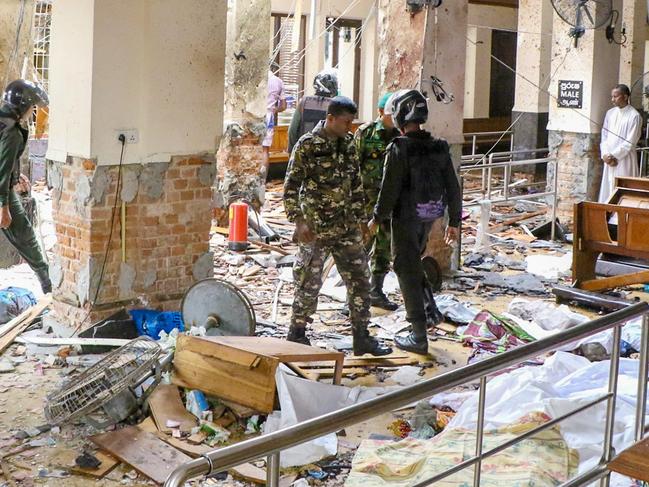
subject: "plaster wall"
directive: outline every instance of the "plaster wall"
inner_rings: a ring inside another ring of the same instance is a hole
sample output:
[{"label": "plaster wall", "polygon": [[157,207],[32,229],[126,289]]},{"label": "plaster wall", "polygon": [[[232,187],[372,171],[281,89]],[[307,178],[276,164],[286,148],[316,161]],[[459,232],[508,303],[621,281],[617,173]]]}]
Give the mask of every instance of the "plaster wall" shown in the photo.
[{"label": "plaster wall", "polygon": [[50,113],[50,141],[47,158],[61,162],[72,156],[95,159],[99,165],[118,163],[120,146],[117,140],[117,130],[138,129],[139,142],[127,146],[124,163],[136,163],[169,161],[174,154],[193,154],[215,150],[218,135],[222,132],[223,107],[224,51],[226,24],[226,1],[186,0],[181,3],[170,0],[57,0],[53,13],[51,64],[50,95],[52,102]]}]

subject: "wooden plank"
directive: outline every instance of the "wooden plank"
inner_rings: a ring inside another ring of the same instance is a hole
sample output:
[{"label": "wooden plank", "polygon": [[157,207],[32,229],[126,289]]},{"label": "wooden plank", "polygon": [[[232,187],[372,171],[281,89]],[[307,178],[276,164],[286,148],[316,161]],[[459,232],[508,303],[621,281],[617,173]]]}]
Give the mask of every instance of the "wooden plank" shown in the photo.
[{"label": "wooden plank", "polygon": [[154,435],[135,426],[131,426],[122,429],[90,437],[91,441],[107,451],[123,462],[128,464],[142,474],[159,484],[163,484],[174,469],[185,463],[189,462],[191,458],[167,444]]},{"label": "wooden plank", "polygon": [[246,463],[233,468],[229,472],[236,478],[249,482],[262,485],[266,485],[266,470],[255,466],[249,463]]},{"label": "wooden plank", "polygon": [[3,334],[0,340],[0,353],[4,352],[4,350],[12,344],[16,337],[22,333],[46,308],[50,306],[52,299],[51,293],[44,297],[34,306],[25,311],[13,320],[12,320],[3,327]]},{"label": "wooden plank", "polygon": [[120,347],[129,343],[132,340],[126,339],[98,338],[89,338],[71,337],[67,338],[61,337],[26,337],[20,336],[13,340],[17,343],[50,346],[54,346],[58,345],[65,346],[101,346]]},{"label": "wooden plank", "polygon": [[579,283],[579,288],[590,291],[597,291],[627,286],[635,284],[641,284],[649,282],[649,271],[642,271],[638,272],[616,276],[590,280]]},{"label": "wooden plank", "polygon": [[[240,350],[230,350],[204,337],[190,337],[182,335],[178,337],[176,352],[174,356],[172,382],[177,385],[188,388],[197,389],[214,396],[233,401],[261,412],[268,413],[272,412],[275,398],[275,372],[279,363],[277,358],[269,357]],[[235,352],[244,355],[252,355],[258,358],[254,367],[250,368],[248,361],[243,365],[223,360],[218,356],[229,354],[234,357]]]},{"label": "wooden plank", "polygon": [[174,385],[160,384],[154,390],[148,400],[151,413],[159,431],[166,433],[171,433],[173,428],[167,426],[167,421],[175,421],[180,423],[179,429],[184,432],[188,432],[197,425],[197,418],[187,410],[182,402],[178,387]]},{"label": "wooden plank", "polygon": [[200,337],[202,339],[237,349],[276,358],[283,362],[288,362],[336,360],[340,357],[344,357],[343,352],[337,352],[270,337],[241,337],[230,336],[226,337]]},{"label": "wooden plank", "polygon": [[[336,369],[331,367],[330,368],[316,369],[310,369],[309,371],[305,371],[305,375],[317,374],[318,378],[336,378]],[[370,371],[364,368],[347,368],[342,371],[342,377],[348,377],[353,375],[358,376],[364,376],[369,375]]]},{"label": "wooden plank", "polygon": [[[419,360],[410,357],[395,359],[383,359],[373,356],[371,360],[363,360],[361,356],[356,358],[346,358],[343,365],[343,369],[358,367],[366,367],[387,366],[391,367],[418,364]],[[320,361],[316,362],[293,362],[302,369],[306,369],[310,371],[313,369],[326,368],[331,368],[331,362]]]},{"label": "wooden plank", "polygon": [[102,478],[114,469],[121,462],[111,455],[99,450],[92,453],[101,463],[97,469],[84,468],[76,465],[67,468],[68,470],[74,473],[88,476],[100,479]]},{"label": "wooden plank", "polygon": [[607,466],[609,470],[613,471],[640,481],[649,482],[649,463],[647,460],[649,457],[649,437],[618,454]]}]

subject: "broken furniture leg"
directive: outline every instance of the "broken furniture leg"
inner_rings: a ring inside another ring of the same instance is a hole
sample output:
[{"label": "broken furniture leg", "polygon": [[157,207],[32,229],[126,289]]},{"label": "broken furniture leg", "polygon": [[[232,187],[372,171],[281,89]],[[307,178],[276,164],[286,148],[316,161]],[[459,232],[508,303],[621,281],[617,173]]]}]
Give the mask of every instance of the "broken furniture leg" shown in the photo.
[{"label": "broken furniture leg", "polygon": [[630,301],[580,289],[563,286],[557,286],[552,289],[552,293],[556,296],[557,302],[573,301],[586,306],[607,311],[616,311],[624,308],[634,303]]}]

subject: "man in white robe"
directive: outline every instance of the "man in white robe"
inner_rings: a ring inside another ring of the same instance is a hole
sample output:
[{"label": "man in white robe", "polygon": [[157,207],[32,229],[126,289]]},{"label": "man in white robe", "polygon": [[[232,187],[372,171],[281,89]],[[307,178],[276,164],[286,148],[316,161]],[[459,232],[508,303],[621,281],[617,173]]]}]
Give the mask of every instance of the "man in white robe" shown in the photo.
[{"label": "man in white robe", "polygon": [[630,91],[628,86],[621,84],[612,89],[611,97],[614,107],[607,112],[602,129],[600,150],[604,167],[598,202],[606,203],[612,195],[614,190],[616,177],[637,177],[639,173],[637,159],[636,146],[641,134],[642,120],[638,111],[629,104]]}]

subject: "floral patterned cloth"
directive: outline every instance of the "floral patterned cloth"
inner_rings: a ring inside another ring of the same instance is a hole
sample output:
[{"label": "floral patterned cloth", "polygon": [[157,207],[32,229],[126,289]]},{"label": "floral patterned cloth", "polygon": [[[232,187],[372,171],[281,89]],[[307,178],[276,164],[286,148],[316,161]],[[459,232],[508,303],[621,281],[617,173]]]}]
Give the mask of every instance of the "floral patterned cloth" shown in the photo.
[{"label": "floral patterned cloth", "polygon": [[[418,440],[410,438],[400,441],[365,440],[361,444],[354,458],[351,472],[345,484],[346,487],[408,487],[430,478],[472,457],[475,452],[476,432],[462,429],[449,429],[430,440]],[[568,448],[561,434],[559,425],[555,425],[501,452],[483,460],[480,486],[485,487],[544,487],[557,486],[576,475],[579,461],[578,453]],[[487,451],[550,420],[546,414],[536,412],[522,418],[515,423],[502,428],[486,431],[484,436],[483,451]],[[470,487],[473,483],[473,468],[467,468],[434,484],[443,487]]]}]

